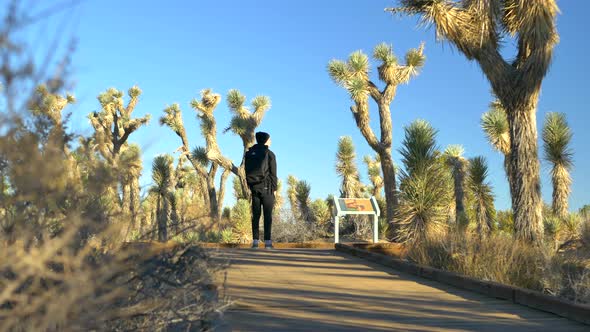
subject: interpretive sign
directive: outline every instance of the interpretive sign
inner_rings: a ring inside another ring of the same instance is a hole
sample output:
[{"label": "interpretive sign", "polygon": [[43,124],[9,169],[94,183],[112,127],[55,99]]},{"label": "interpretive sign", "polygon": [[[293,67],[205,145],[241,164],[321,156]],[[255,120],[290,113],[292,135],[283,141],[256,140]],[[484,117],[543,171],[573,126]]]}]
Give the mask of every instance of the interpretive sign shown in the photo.
[{"label": "interpretive sign", "polygon": [[334,197],[336,211],[334,219],[335,225],[335,243],[339,243],[339,218],[346,215],[373,215],[373,219],[374,225],[373,230],[374,234],[373,239],[374,243],[378,242],[378,218],[380,215],[380,211],[375,197],[371,197],[370,199],[358,198],[338,198]]}]

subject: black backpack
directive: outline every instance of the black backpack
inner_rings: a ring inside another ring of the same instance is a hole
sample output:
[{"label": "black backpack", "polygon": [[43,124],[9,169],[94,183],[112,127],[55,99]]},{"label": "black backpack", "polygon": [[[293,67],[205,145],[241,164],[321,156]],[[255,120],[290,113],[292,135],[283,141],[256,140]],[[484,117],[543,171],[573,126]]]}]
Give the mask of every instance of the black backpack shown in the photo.
[{"label": "black backpack", "polygon": [[250,188],[255,185],[265,182],[266,179],[269,173],[268,164],[268,149],[249,149],[245,154],[245,164],[246,182]]}]

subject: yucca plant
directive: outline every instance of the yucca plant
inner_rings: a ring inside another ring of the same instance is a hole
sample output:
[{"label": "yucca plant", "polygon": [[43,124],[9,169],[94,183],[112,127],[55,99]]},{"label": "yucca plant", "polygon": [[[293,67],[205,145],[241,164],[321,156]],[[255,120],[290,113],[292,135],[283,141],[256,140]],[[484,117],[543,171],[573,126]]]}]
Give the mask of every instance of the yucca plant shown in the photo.
[{"label": "yucca plant", "polygon": [[234,238],[232,228],[226,228],[222,230],[220,234],[221,239],[220,240],[221,243],[232,243]]},{"label": "yucca plant", "polygon": [[[408,83],[410,79],[418,75],[419,69],[423,66],[425,59],[423,52],[424,48],[423,43],[419,48],[408,51],[405,57],[405,64],[401,63],[393,52],[392,46],[382,42],[374,48],[373,58],[381,63],[378,68],[379,78],[386,85],[381,91],[374,82],[369,79],[369,57],[361,51],[353,52],[346,62],[338,60],[333,60],[329,62],[327,70],[334,82],[346,89],[353,100],[354,104],[351,108],[356,124],[369,145],[380,157],[387,206],[386,215],[388,221],[392,220],[397,203],[396,192],[397,188],[394,164],[391,154],[392,138],[392,126],[390,105],[395,96],[398,85]],[[379,107],[380,139],[377,138],[370,125],[369,106],[369,99],[373,100]]]},{"label": "yucca plant", "polygon": [[463,157],[464,149],[461,145],[449,145],[444,152],[444,157],[447,164],[451,169],[454,182],[455,212],[455,220],[457,225],[461,224],[463,219],[466,218],[465,213],[465,196],[468,161]]},{"label": "yucca plant", "polygon": [[400,204],[395,217],[394,221],[397,228],[397,241],[410,243],[422,241],[430,237],[441,235],[445,232],[448,208],[448,204],[452,198],[450,194],[451,190],[449,186],[451,180],[442,163],[427,165],[420,171],[410,175],[404,171],[401,171],[400,192]]},{"label": "yucca plant", "polygon": [[174,185],[173,180],[174,176],[173,159],[170,155],[159,155],[154,158],[152,165],[152,178],[154,185],[150,188],[150,192],[157,196],[156,208],[158,241],[165,242],[168,238],[168,227],[171,217],[171,197],[173,194]]},{"label": "yucca plant", "polygon": [[310,206],[311,212],[318,228],[325,231],[328,227],[332,218],[332,213],[328,204],[325,200],[321,199],[317,199],[312,202]]},{"label": "yucca plant", "polygon": [[579,214],[575,213],[571,213],[566,215],[565,217],[560,217],[560,221],[563,226],[562,228],[563,238],[568,239],[576,238],[580,233],[580,227],[584,221]]},{"label": "yucca plant", "polygon": [[509,182],[509,187],[512,188],[513,181],[511,179],[512,173],[510,170],[510,156],[511,146],[508,121],[506,111],[497,99],[491,103],[488,111],[482,115],[481,122],[481,126],[488,140],[495,150],[501,153],[504,157],[504,166],[507,178]]},{"label": "yucca plant", "polygon": [[553,244],[553,251],[558,245],[560,234],[562,233],[563,225],[561,219],[551,213],[547,214],[544,214],[544,229],[546,238]]},{"label": "yucca plant", "polygon": [[252,241],[252,223],[251,204],[248,200],[240,199],[236,203],[232,209],[231,214],[231,228],[233,236],[232,243],[247,243]]},{"label": "yucca plant", "polygon": [[449,203],[451,202],[452,182],[450,173],[447,169],[437,149],[436,138],[437,131],[427,122],[423,120],[417,120],[404,128],[405,134],[400,151],[405,170],[400,171],[400,203],[396,213],[394,221],[397,229],[396,240],[402,242],[411,242],[422,241],[432,236],[437,236],[444,232]]},{"label": "yucca plant", "polygon": [[280,214],[283,207],[284,202],[284,198],[282,193],[282,189],[283,185],[282,184],[282,180],[279,179],[277,183],[277,189],[275,195],[275,202],[273,212],[277,217]]},{"label": "yucca plant", "polygon": [[354,145],[351,136],[344,136],[339,139],[337,152],[336,155],[336,171],[341,180],[341,185],[340,189],[341,197],[357,198],[362,196],[362,186],[358,169],[355,161],[356,155]]},{"label": "yucca plant", "polygon": [[399,151],[402,157],[402,162],[408,174],[412,174],[426,168],[434,163],[436,159],[438,151],[436,140],[437,130],[432,127],[427,121],[420,119],[413,121],[409,126],[404,128],[405,134],[401,149]]},{"label": "yucca plant", "polygon": [[472,194],[474,199],[473,204],[474,204],[473,208],[477,225],[477,232],[481,239],[491,234],[494,228],[495,216],[494,199],[493,190],[491,184],[487,182],[488,170],[487,163],[484,157],[479,156],[471,159],[469,163],[469,172],[468,185]]},{"label": "yucca plant", "polygon": [[[424,23],[432,24],[435,28],[438,39],[449,41],[470,60],[476,60],[491,85],[493,92],[506,110],[510,139],[510,178],[516,179],[511,187],[512,203],[517,238],[539,244],[543,241],[542,201],[540,189],[539,164],[537,140],[536,112],[541,85],[551,63],[554,48],[559,39],[555,22],[559,10],[555,0],[533,1],[510,0],[462,1],[440,0],[399,0],[400,7],[385,9],[389,12],[420,16]],[[506,38],[514,38],[519,51],[514,59],[505,59],[501,54],[502,41]]]},{"label": "yucca plant", "polygon": [[292,214],[295,219],[301,219],[301,212],[298,205],[297,196],[297,186],[299,181],[294,175],[289,175],[287,179],[287,196],[289,201],[290,209]]},{"label": "yucca plant", "polygon": [[542,137],[544,144],[544,152],[545,158],[552,166],[551,172],[553,189],[552,202],[552,212],[562,219],[568,215],[568,199],[571,192],[571,188],[572,180],[570,174],[573,164],[573,153],[569,145],[572,137],[572,133],[568,125],[564,113],[547,113],[542,132]]},{"label": "yucca plant", "polygon": [[310,184],[303,180],[299,180],[295,188],[295,196],[297,203],[298,209],[301,215],[301,219],[306,222],[310,225],[313,225],[315,221],[310,205],[311,205],[310,194],[311,188]]},{"label": "yucca plant", "polygon": [[383,183],[383,178],[381,172],[381,167],[380,162],[379,155],[377,155],[373,158],[367,155],[363,159],[367,167],[368,177],[372,185],[368,189],[369,193],[373,196],[379,199],[383,198],[382,197]]}]

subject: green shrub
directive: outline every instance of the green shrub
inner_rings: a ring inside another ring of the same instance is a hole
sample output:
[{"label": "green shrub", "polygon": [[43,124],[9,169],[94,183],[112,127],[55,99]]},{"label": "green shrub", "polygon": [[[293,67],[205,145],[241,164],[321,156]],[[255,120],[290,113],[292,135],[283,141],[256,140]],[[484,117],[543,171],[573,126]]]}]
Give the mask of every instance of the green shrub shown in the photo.
[{"label": "green shrub", "polygon": [[[236,203],[232,209],[231,214],[230,222],[233,235],[233,243],[248,243],[252,241],[251,210],[251,205],[249,201],[244,199],[239,199]],[[262,225],[262,221],[260,224]]]},{"label": "green shrub", "polygon": [[225,228],[227,229],[223,229],[220,234],[220,243],[232,243],[234,238],[234,236],[231,228]]}]

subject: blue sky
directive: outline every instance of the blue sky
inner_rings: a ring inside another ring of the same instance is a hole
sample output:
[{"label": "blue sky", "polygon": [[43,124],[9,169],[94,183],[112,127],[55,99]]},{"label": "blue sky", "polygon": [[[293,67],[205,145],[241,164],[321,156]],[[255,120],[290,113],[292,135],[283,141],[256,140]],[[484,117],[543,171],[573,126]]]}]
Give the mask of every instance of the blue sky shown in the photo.
[{"label": "blue sky", "polygon": [[[151,183],[150,170],[153,157],[162,153],[172,153],[181,143],[170,130],[159,125],[158,120],[165,106],[177,102],[181,105],[191,146],[203,145],[195,115],[188,103],[203,89],[210,88],[224,97],[229,89],[238,88],[250,100],[257,95],[270,95],[272,106],[259,129],[270,132],[277,157],[279,177],[284,181],[289,174],[310,182],[312,198],[324,198],[331,193],[338,193],[339,180],[335,172],[335,155],[338,138],[344,135],[353,136],[363,180],[368,181],[361,156],[373,153],[357,129],[349,110],[350,102],[346,91],[331,82],[325,67],[332,58],[344,59],[353,51],[361,49],[370,54],[374,46],[381,42],[391,43],[398,57],[425,41],[427,61],[421,73],[407,85],[399,87],[397,96],[392,105],[394,160],[400,162],[398,150],[403,136],[403,127],[418,118],[425,119],[439,130],[438,141],[442,148],[449,144],[463,144],[468,157],[484,155],[490,164],[490,177],[496,196],[496,207],[503,209],[510,207],[508,189],[502,166],[503,157],[491,149],[479,126],[479,120],[491,100],[489,84],[476,63],[468,61],[450,45],[435,42],[433,29],[418,28],[416,18],[394,17],[382,10],[396,4],[391,0],[209,1],[141,1],[87,0],[74,9],[53,18],[53,22],[67,22],[65,31],[79,40],[74,58],[74,93],[80,101],[72,109],[71,127],[78,133],[90,135],[91,129],[85,115],[99,107],[95,96],[110,87],[126,90],[137,83],[144,91],[134,115],[152,114],[152,122],[131,136],[130,140],[144,148],[144,174],[140,183],[146,187]],[[575,152],[575,165],[570,205],[573,210],[590,203],[588,170],[590,166],[589,98],[586,84],[589,72],[584,56],[589,53],[584,26],[590,4],[586,1],[558,1],[562,14],[557,18],[561,40],[555,51],[554,62],[543,84],[538,111],[539,125],[547,111],[565,112],[574,133],[572,147]],[[219,133],[219,143],[223,152],[237,163],[241,158],[241,140],[233,135]],[[543,198],[548,203],[551,199],[549,165],[541,164]],[[218,128],[227,125],[231,116],[224,101],[216,111]],[[55,24],[43,24],[42,28],[47,35],[58,34]],[[504,53],[509,57],[513,52],[513,43],[507,40]],[[234,203],[230,184],[225,204]]]}]

